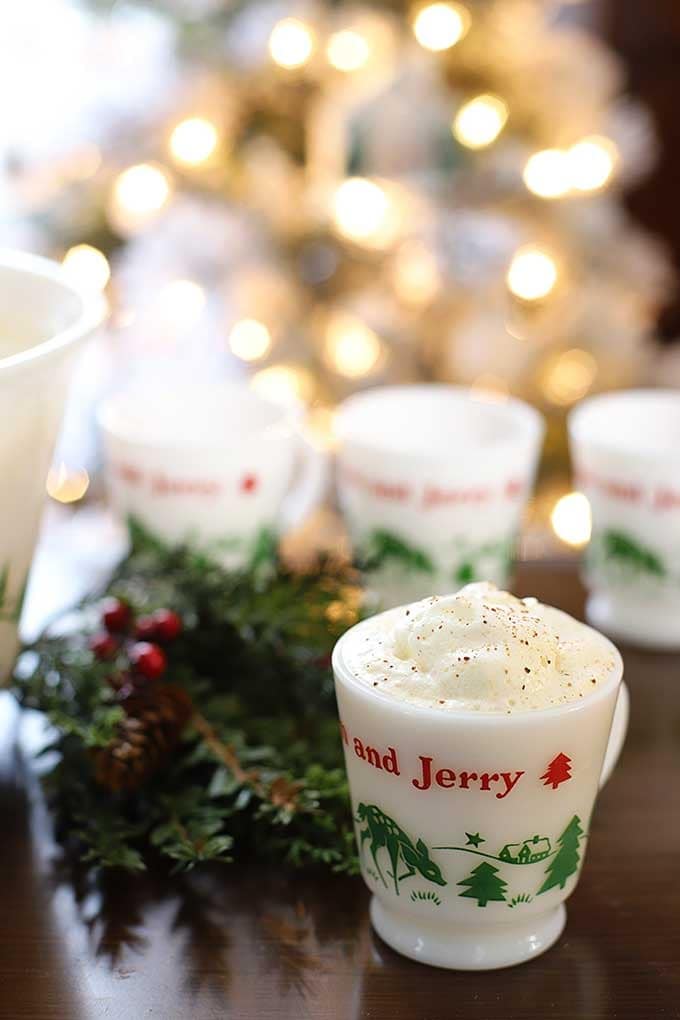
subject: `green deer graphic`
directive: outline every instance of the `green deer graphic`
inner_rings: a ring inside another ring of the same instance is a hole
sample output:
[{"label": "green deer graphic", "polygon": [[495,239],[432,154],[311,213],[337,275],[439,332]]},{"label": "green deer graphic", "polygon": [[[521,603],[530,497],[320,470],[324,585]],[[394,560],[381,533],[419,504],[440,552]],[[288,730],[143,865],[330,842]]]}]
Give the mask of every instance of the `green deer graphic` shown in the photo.
[{"label": "green deer graphic", "polygon": [[667,572],[663,563],[657,554],[640,543],[634,538],[625,532],[610,528],[599,535],[593,548],[600,547],[601,554],[606,561],[616,562],[639,575],[645,574],[657,577],[665,577]]},{"label": "green deer graphic", "polygon": [[[391,818],[374,805],[366,805],[362,803],[358,807],[356,820],[367,825],[360,833],[360,848],[362,852],[365,841],[370,840],[369,850],[377,872],[384,886],[388,886],[378,860],[378,852],[384,848],[387,852],[391,869],[388,874],[393,880],[395,893],[399,896],[399,882],[417,873],[427,880],[441,886],[447,885],[437,864],[431,860],[429,849],[421,838],[414,844],[406,832]],[[404,865],[406,870],[402,875],[398,874],[400,864]]]},{"label": "green deer graphic", "polygon": [[379,529],[372,532],[368,541],[365,557],[364,570],[374,570],[391,561],[397,563],[406,569],[426,573],[433,573],[435,568],[431,559],[423,550],[410,545],[398,535],[386,529]]}]

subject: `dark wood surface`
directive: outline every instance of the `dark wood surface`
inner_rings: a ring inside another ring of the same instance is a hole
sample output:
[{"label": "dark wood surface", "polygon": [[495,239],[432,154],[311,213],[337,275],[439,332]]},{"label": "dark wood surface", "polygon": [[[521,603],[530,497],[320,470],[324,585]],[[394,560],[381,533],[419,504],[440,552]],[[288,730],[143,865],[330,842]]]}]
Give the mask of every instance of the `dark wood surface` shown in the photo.
[{"label": "dark wood surface", "polygon": [[[0,849],[0,1019],[5,1020],[256,1020],[516,1020],[524,1017],[539,1020],[652,1020],[680,1017],[680,657],[624,650],[632,703],[631,731],[618,769],[599,799],[582,880],[570,902],[566,932],[550,952],[523,967],[484,974],[462,974],[432,969],[398,957],[372,933],[367,920],[367,895],[360,881],[225,869],[175,880],[152,874],[140,879],[114,877],[99,886],[73,874],[60,860],[24,748],[30,737],[31,719],[19,722],[6,694],[0,704],[0,804],[3,816]],[[583,596],[572,566],[532,565],[522,569],[518,587],[579,615]]]}]

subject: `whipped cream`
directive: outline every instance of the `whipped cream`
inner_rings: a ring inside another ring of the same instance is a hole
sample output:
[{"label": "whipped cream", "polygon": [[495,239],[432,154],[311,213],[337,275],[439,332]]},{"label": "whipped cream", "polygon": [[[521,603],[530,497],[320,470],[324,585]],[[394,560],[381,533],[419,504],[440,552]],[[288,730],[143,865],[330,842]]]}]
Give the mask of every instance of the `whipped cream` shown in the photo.
[{"label": "whipped cream", "polygon": [[606,638],[563,612],[531,598],[520,599],[487,583],[474,583],[449,596],[433,597],[380,614],[363,624],[354,642],[347,643],[345,654],[346,665],[357,679],[396,699],[426,707],[499,713],[548,708],[579,700],[596,691],[615,667],[617,652]]}]

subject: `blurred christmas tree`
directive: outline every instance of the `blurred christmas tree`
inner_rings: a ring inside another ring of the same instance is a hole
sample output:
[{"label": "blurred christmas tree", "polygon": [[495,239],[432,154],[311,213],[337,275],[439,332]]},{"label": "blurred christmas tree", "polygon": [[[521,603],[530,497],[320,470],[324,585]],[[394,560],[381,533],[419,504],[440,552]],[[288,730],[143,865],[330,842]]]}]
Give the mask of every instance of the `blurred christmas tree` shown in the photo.
[{"label": "blurred christmas tree", "polygon": [[[566,408],[591,391],[634,383],[644,377],[655,319],[672,280],[663,251],[628,221],[620,203],[621,190],[649,167],[656,146],[646,112],[622,97],[622,71],[615,57],[549,0],[449,0],[429,3],[278,0],[158,0],[129,6],[98,0],[93,67],[119,75],[121,95],[90,111],[87,136],[63,147],[48,189],[35,185],[45,167],[33,158],[13,160],[11,182],[40,221],[50,244],[82,278],[106,286],[112,257],[111,297],[118,348],[128,365],[143,356],[201,365],[201,370],[232,371],[234,362],[254,369],[258,386],[275,394],[293,392],[323,413],[350,390],[384,381],[436,378],[521,394],[559,421]],[[145,101],[122,102],[127,77],[142,60],[140,17],[146,33],[154,19],[153,58],[163,68],[162,87],[149,88]]]}]

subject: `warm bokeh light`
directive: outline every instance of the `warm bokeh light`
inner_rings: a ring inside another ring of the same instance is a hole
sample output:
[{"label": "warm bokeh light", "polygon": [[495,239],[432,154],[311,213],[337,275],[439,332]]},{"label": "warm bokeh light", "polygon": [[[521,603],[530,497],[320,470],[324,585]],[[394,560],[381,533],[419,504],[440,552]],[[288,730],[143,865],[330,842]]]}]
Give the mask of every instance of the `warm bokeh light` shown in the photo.
[{"label": "warm bokeh light", "polygon": [[89,290],[103,291],[109,281],[111,273],[109,263],[106,257],[99,249],[87,244],[79,244],[69,249],[64,256],[63,265],[68,274],[75,283]]},{"label": "warm bokeh light", "polygon": [[598,368],[596,359],[589,351],[573,348],[553,356],[540,373],[539,382],[542,392],[551,403],[561,406],[569,406],[585,396],[593,384]]},{"label": "warm bokeh light", "polygon": [[367,247],[380,249],[389,247],[395,240],[399,230],[399,218],[398,213],[385,189],[373,181],[362,178],[350,178],[343,182],[336,191],[333,200],[333,218],[336,230],[343,237]]},{"label": "warm bokeh light", "polygon": [[143,163],[128,168],[119,175],[114,184],[109,210],[109,217],[114,227],[125,233],[132,233],[141,229],[157,215],[168,201],[172,191],[170,177],[163,168],[149,163]]},{"label": "warm bokeh light", "polygon": [[307,417],[306,423],[307,429],[318,447],[325,450],[333,450],[337,444],[334,425],[336,412],[333,407],[326,405],[319,405],[311,409]]},{"label": "warm bokeh light", "polygon": [[277,402],[301,401],[306,404],[313,398],[315,387],[313,378],[307,369],[302,366],[282,363],[263,368],[252,377],[251,384],[256,391],[266,397]]},{"label": "warm bokeh light", "polygon": [[390,273],[392,285],[398,298],[407,304],[419,307],[425,306],[435,299],[441,288],[441,277],[435,256],[424,244],[416,241],[409,241],[400,246],[394,258]]},{"label": "warm bokeh light", "polygon": [[470,385],[470,389],[477,399],[488,399],[497,402],[503,401],[509,394],[509,385],[507,380],[500,376],[490,373],[483,373],[473,380]]},{"label": "warm bokeh light", "polygon": [[53,467],[49,470],[46,483],[46,490],[48,495],[55,500],[62,503],[72,503],[81,500],[88,490],[90,481],[88,473],[85,469],[71,470],[62,462],[57,467]]},{"label": "warm bokeh light", "polygon": [[613,174],[618,158],[618,150],[611,140],[603,136],[591,136],[582,140],[571,147],[566,153],[569,169],[571,184],[574,189],[585,192],[599,190],[607,184]]},{"label": "warm bokeh light", "polygon": [[370,57],[370,47],[366,38],[357,31],[347,29],[339,31],[331,35],[327,45],[327,58],[330,64],[337,70],[348,73],[358,70],[366,65]]},{"label": "warm bokeh light", "polygon": [[182,121],[176,125],[170,137],[169,146],[171,154],[178,163],[190,166],[197,166],[207,161],[215,151],[218,141],[218,130],[210,120],[200,117],[192,117]]},{"label": "warm bokeh light", "polygon": [[452,130],[455,137],[462,145],[472,149],[484,148],[494,142],[501,132],[508,118],[508,108],[504,101],[495,95],[483,94],[472,99],[463,105],[457,113],[452,126]]},{"label": "warm bokeh light", "polygon": [[265,356],[271,349],[272,345],[271,335],[266,325],[254,319],[244,319],[234,325],[229,335],[229,346],[233,354],[242,360],[249,362],[258,360]]},{"label": "warm bokeh light", "polygon": [[551,513],[551,522],[553,530],[559,539],[567,545],[578,547],[585,545],[591,537],[592,523],[590,506],[587,499],[582,493],[574,491],[565,495],[558,499]]},{"label": "warm bokeh light", "polygon": [[202,287],[193,281],[186,279],[176,279],[168,283],[161,288],[156,305],[160,319],[169,327],[175,330],[184,330],[194,325],[202,314],[206,301],[206,294]]},{"label": "warm bokeh light", "polygon": [[377,367],[383,356],[383,345],[376,333],[359,318],[342,310],[332,313],[327,326],[324,350],[324,359],[332,370],[348,378],[357,379],[367,375]]},{"label": "warm bokeh light", "polygon": [[553,290],[558,278],[558,271],[556,262],[548,253],[539,248],[532,246],[527,246],[518,250],[512,260],[507,275],[507,284],[510,291],[517,297],[525,301],[536,301],[544,298]]},{"label": "warm bokeh light", "polygon": [[277,23],[272,31],[269,41],[269,51],[273,61],[278,65],[287,69],[294,69],[302,67],[311,57],[314,47],[314,37],[309,27],[303,22],[293,17],[283,19]]},{"label": "warm bokeh light", "polygon": [[525,184],[529,191],[542,198],[558,198],[567,194],[571,188],[571,177],[569,161],[565,153],[558,149],[547,149],[538,152],[531,156],[527,162],[523,174]]},{"label": "warm bokeh light", "polygon": [[432,51],[442,51],[450,48],[460,41],[469,29],[470,21],[470,15],[467,9],[463,5],[453,2],[436,2],[421,8],[416,15],[412,25],[416,39],[423,47]]}]

